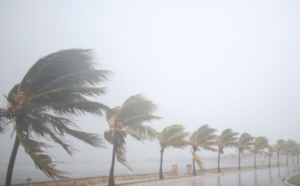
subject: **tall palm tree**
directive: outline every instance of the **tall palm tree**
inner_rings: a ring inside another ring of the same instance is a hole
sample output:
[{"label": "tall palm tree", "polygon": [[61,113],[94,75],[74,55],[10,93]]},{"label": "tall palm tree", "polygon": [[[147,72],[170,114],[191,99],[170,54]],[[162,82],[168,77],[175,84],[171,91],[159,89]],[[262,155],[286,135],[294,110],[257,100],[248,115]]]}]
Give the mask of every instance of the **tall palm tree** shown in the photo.
[{"label": "tall palm tree", "polygon": [[228,129],[223,130],[220,136],[216,136],[214,140],[215,140],[215,142],[218,147],[218,172],[220,172],[220,155],[224,153],[223,149],[227,147],[236,147],[237,144],[236,143],[238,133],[237,132],[233,132],[232,129],[228,128]]},{"label": "tall palm tree", "polygon": [[264,151],[262,150],[268,147],[269,146],[268,144],[268,140],[267,138],[263,136],[261,136],[254,138],[253,149],[253,150],[250,151],[254,152],[255,156],[254,163],[255,170],[257,168],[256,163],[256,159],[257,153]]},{"label": "tall palm tree", "polygon": [[300,148],[300,144],[298,142],[296,145],[296,152],[297,164],[299,164]]},{"label": "tall palm tree", "polygon": [[206,150],[217,151],[214,147],[213,149],[212,146],[216,143],[212,142],[216,135],[214,135],[214,132],[217,131],[216,129],[208,127],[210,126],[208,125],[207,124],[200,127],[194,132],[192,134],[188,142],[192,147],[191,146],[191,151],[193,158],[193,175],[196,175],[195,165],[195,161],[201,169],[203,169],[201,160],[199,158],[196,154],[196,151],[200,151],[200,148],[202,148]]},{"label": "tall palm tree", "polygon": [[163,132],[156,132],[156,135],[158,140],[160,144],[161,150],[160,165],[159,174],[159,178],[161,179],[165,178],[163,176],[162,166],[163,162],[163,154],[165,149],[169,147],[180,148],[182,148],[186,146],[187,145],[187,141],[184,138],[188,136],[189,134],[188,132],[184,132],[184,128],[182,125],[174,124],[176,125],[171,125],[166,127],[161,131]]},{"label": "tall palm tree", "polygon": [[273,154],[275,151],[275,147],[270,145],[268,147],[268,152],[265,153],[268,155],[269,162],[268,166],[271,167],[271,158]]},{"label": "tall palm tree", "polygon": [[62,139],[65,134],[69,135],[96,147],[102,147],[102,142],[98,135],[84,132],[74,129],[75,124],[70,117],[82,114],[91,113],[99,116],[107,107],[100,103],[88,100],[86,96],[99,96],[106,92],[106,88],[95,87],[93,86],[106,80],[110,72],[96,69],[94,64],[91,50],[77,49],[70,49],[56,52],[39,59],[28,71],[21,82],[13,87],[7,96],[5,96],[9,107],[0,109],[0,121],[11,123],[16,137],[8,167],[6,181],[5,185],[10,185],[15,160],[19,146],[23,146],[26,152],[33,160],[37,168],[44,172],[49,177],[54,178],[64,178],[63,173],[55,168],[55,164],[49,155],[45,153],[43,149],[49,146],[43,142],[37,141],[34,136],[45,138],[59,144],[68,154],[72,155],[74,151],[73,147]]},{"label": "tall palm tree", "polygon": [[287,140],[284,146],[284,150],[286,153],[286,165],[288,165],[289,154],[290,155],[292,156],[293,165],[294,163],[294,157],[297,146],[297,144],[294,140],[290,139],[288,140]]},{"label": "tall palm tree", "polygon": [[251,148],[253,144],[253,138],[250,134],[246,133],[242,133],[240,137],[237,142],[237,148],[239,153],[238,170],[241,170],[240,166],[241,158],[241,154],[246,150],[251,150]]},{"label": "tall palm tree", "polygon": [[132,170],[127,164],[125,156],[126,150],[126,146],[125,139],[127,135],[129,135],[138,141],[142,141],[146,139],[155,139],[155,133],[153,129],[148,126],[144,125],[144,123],[155,119],[160,119],[160,117],[153,115],[156,109],[156,105],[149,100],[144,97],[140,94],[132,96],[127,99],[122,106],[109,109],[106,113],[106,118],[110,128],[104,132],[104,136],[107,141],[113,145],[112,162],[109,177],[109,186],[115,185],[114,181],[114,177],[115,157],[122,164],[130,170]]},{"label": "tall palm tree", "polygon": [[281,139],[278,139],[276,144],[273,146],[275,147],[275,151],[277,154],[277,158],[278,168],[280,165],[280,160],[279,162],[280,157],[280,153],[283,149],[285,145],[286,141],[285,143],[285,140]]}]

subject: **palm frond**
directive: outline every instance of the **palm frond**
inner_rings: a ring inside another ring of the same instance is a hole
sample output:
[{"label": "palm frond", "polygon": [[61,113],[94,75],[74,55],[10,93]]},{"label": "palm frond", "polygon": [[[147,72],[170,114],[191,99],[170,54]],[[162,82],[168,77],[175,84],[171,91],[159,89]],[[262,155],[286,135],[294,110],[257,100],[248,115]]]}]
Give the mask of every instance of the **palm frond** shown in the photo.
[{"label": "palm frond", "polygon": [[17,136],[21,144],[24,148],[27,154],[29,154],[32,159],[34,162],[37,168],[44,172],[47,176],[53,178],[53,179],[58,178],[62,179],[63,178],[68,178],[64,176],[61,175],[68,173],[59,170],[55,168],[56,164],[52,161],[51,157],[45,153],[41,148],[45,148],[50,147],[46,144],[41,142],[38,142],[29,138],[27,134],[26,136],[14,123],[14,128]]},{"label": "palm frond", "polygon": [[123,124],[123,126],[127,126],[134,125],[142,124],[143,122],[147,122],[157,119],[157,120],[162,118],[161,117],[149,114],[139,114],[141,115],[137,115],[127,119],[122,122]]},{"label": "palm frond", "polygon": [[141,141],[146,140],[144,139],[150,140],[154,140],[156,136],[156,132],[152,127],[144,125],[130,125],[130,127],[121,127],[125,130],[133,137],[138,140]]},{"label": "palm frond", "polygon": [[[126,131],[124,131],[120,129],[113,129],[115,130],[111,130],[112,135],[108,139],[111,140],[112,138],[112,145],[113,143],[115,150],[116,148],[116,153],[117,161],[124,165],[126,167],[130,170],[132,171],[131,167],[128,164],[125,156],[126,152],[126,143],[125,138],[127,134]],[[105,138],[106,140],[107,138],[107,137]]]},{"label": "palm frond", "polygon": [[51,105],[51,103],[67,102],[72,101],[80,100],[84,100],[84,96],[95,97],[93,96],[98,96],[102,95],[106,93],[106,88],[100,87],[93,87],[77,86],[73,86],[71,87],[60,87],[56,89],[52,89],[46,92],[38,93],[30,97],[28,100],[33,102],[37,102],[42,105]]},{"label": "palm frond", "polygon": [[116,117],[116,121],[125,121],[129,119],[138,115],[148,114],[152,114],[156,109],[157,108],[155,104],[153,104],[151,100],[146,99],[143,95],[139,94],[138,95],[132,96],[125,101],[120,110],[117,114]]},{"label": "palm frond", "polygon": [[[27,95],[35,95],[42,88],[59,79],[64,79],[63,81],[59,81],[58,82],[55,87],[52,83],[51,89],[56,89],[60,87],[68,86],[72,86],[76,84],[84,85],[85,84],[93,85],[106,79],[108,73],[103,74],[102,72],[94,72],[94,66],[93,62],[92,50],[87,49],[70,49],[68,50],[62,50],[51,54],[38,60],[29,70],[24,77],[20,84],[18,88],[18,93],[27,91]],[[69,78],[67,79],[61,78],[66,76],[66,74],[72,74],[76,74],[77,78]],[[89,73],[85,71],[91,71],[94,73]],[[80,72],[85,72],[84,74],[80,74]]]},{"label": "palm frond", "polygon": [[204,145],[206,146],[202,146],[205,150],[209,150],[214,152],[218,152],[218,149],[210,147],[212,146],[210,145]]},{"label": "palm frond", "polygon": [[87,113],[101,116],[104,110],[105,112],[108,108],[107,106],[101,103],[97,102],[90,101],[86,100],[82,100],[80,101],[74,101],[59,103],[52,103],[50,106],[52,107],[49,109],[53,110],[54,113],[62,115],[68,115],[66,116],[73,115],[83,115],[87,114]]},{"label": "palm frond", "polygon": [[241,134],[241,135],[238,141],[242,143],[243,144],[249,143],[253,141],[254,138],[249,134],[248,133],[245,133]]},{"label": "palm frond", "polygon": [[104,147],[103,144],[103,140],[96,134],[84,132],[72,129],[67,126],[76,126],[72,121],[66,118],[55,116],[49,114],[43,113],[43,116],[46,122],[54,128],[55,132],[60,133],[58,134],[63,134],[65,133],[70,135],[86,143],[95,147]]},{"label": "palm frond", "polygon": [[196,139],[200,141],[205,141],[209,138],[213,138],[214,137],[213,133],[218,130],[211,128],[210,128],[208,124],[204,124],[206,125],[203,125],[196,130],[196,131],[192,133],[191,138],[192,139]]},{"label": "palm frond", "polygon": [[66,133],[86,143],[92,146],[100,148],[100,147],[104,148],[103,144],[103,140],[100,138],[98,134],[89,133],[76,130],[71,129],[67,127],[65,127],[64,130]]},{"label": "palm frond", "polygon": [[256,137],[254,140],[253,147],[253,151],[256,152],[261,152],[263,149],[268,147],[269,146],[268,141],[268,139],[267,138],[263,136],[258,136],[260,137]]},{"label": "palm frond", "polygon": [[127,133],[135,139],[139,141],[142,141],[144,139],[139,135],[140,134],[135,132],[131,130],[130,130],[125,127],[123,127],[121,128],[127,132],[125,133]]},{"label": "palm frond", "polygon": [[[56,87],[62,87],[66,86],[65,82],[69,82],[68,86],[82,84],[86,84],[86,81],[91,81],[86,79],[89,78],[94,79],[95,77],[100,78],[99,82],[101,82],[105,80],[107,80],[107,78],[110,74],[110,72],[105,70],[89,69],[88,70],[84,70],[80,71],[72,72],[71,73],[60,76],[47,84],[46,84],[40,88],[39,87],[39,92],[46,92],[53,89],[56,89]],[[90,84],[95,84],[91,82]],[[81,77],[85,77],[86,78],[81,78]]]},{"label": "palm frond", "polygon": [[180,133],[184,131],[184,127],[182,125],[176,124],[175,125],[171,125],[164,128],[161,133],[163,137],[163,139],[166,139],[164,140],[168,139],[178,133]]},{"label": "palm frond", "polygon": [[180,132],[182,133],[177,133],[167,139],[166,139],[161,143],[163,143],[165,147],[171,146],[172,147],[178,148],[182,148],[186,146],[187,144],[185,140],[183,139],[189,135],[189,133],[187,132]]},{"label": "palm frond", "polygon": [[199,157],[197,156],[195,152],[191,149],[190,151],[193,157],[193,158],[201,170],[205,169],[203,168],[203,164]]},{"label": "palm frond", "polygon": [[55,131],[56,132],[62,135],[65,133],[64,129],[69,126],[72,127],[77,127],[77,125],[69,119],[67,118],[54,115],[46,113],[43,113],[43,116],[42,116],[45,121],[44,122],[51,126],[52,126]]},{"label": "palm frond", "polygon": [[237,132],[233,132],[232,129],[227,129],[223,130],[221,134],[219,139],[221,140],[223,144],[231,146],[235,144],[233,143],[236,142],[238,133]]},{"label": "palm frond", "polygon": [[121,108],[119,107],[114,107],[116,108],[108,109],[106,111],[106,120],[110,127],[111,126],[112,126],[115,121],[113,120],[116,118],[114,118],[117,113],[118,113]]},{"label": "palm frond", "polygon": [[106,130],[104,132],[104,136],[105,140],[112,144],[113,144],[113,130],[111,129]]},{"label": "palm frond", "polygon": [[128,164],[125,156],[126,152],[126,149],[124,145],[120,147],[117,147],[116,150],[116,155],[118,162],[119,162],[129,169],[130,171],[134,171],[133,170]]},{"label": "palm frond", "polygon": [[6,111],[5,109],[0,109],[0,134],[5,132],[6,130],[7,122],[8,124],[10,120],[7,118],[11,118],[10,117]]}]

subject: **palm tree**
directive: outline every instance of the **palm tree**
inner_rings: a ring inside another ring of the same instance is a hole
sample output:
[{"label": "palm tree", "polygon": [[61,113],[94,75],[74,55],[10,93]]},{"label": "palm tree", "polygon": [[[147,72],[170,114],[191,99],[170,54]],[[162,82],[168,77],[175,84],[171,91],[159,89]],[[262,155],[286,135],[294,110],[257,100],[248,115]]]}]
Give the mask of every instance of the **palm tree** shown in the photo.
[{"label": "palm tree", "polygon": [[289,139],[290,140],[286,141],[284,148],[285,153],[286,151],[286,157],[287,155],[286,160],[286,165],[288,165],[289,154],[290,155],[292,155],[292,160],[294,165],[294,159],[295,151],[297,147],[297,143],[293,140]]},{"label": "palm tree", "polygon": [[241,170],[240,166],[241,158],[241,154],[246,150],[251,150],[251,148],[253,144],[253,138],[250,134],[246,133],[242,133],[240,137],[237,142],[237,146],[239,154],[238,169],[239,170]]},{"label": "palm tree", "polygon": [[254,138],[253,148],[254,149],[250,151],[254,152],[255,157],[254,161],[254,165],[255,169],[257,168],[256,163],[256,157],[258,152],[262,152],[263,149],[268,147],[269,146],[268,143],[268,139],[265,137],[262,136]]},{"label": "palm tree", "polygon": [[135,139],[139,141],[143,141],[145,139],[155,139],[155,131],[148,126],[144,125],[144,123],[155,119],[159,119],[161,118],[152,114],[156,109],[156,105],[149,100],[144,97],[140,94],[138,94],[127,99],[122,106],[109,109],[106,113],[106,118],[110,128],[104,132],[104,136],[107,141],[113,145],[112,160],[110,172],[109,177],[109,186],[115,185],[114,181],[114,177],[115,157],[122,164],[130,170],[132,170],[127,164],[125,156],[126,150],[126,146],[125,139],[128,134]]},{"label": "palm tree", "polygon": [[164,178],[163,175],[162,171],[163,157],[164,150],[169,147],[180,148],[182,148],[186,146],[187,145],[187,141],[183,139],[189,135],[189,133],[188,132],[184,132],[184,128],[182,125],[174,124],[176,125],[171,125],[166,127],[161,131],[163,132],[156,132],[156,135],[158,140],[160,144],[161,150],[160,165],[159,174],[159,178],[162,179]]},{"label": "palm tree", "polygon": [[300,150],[300,145],[298,142],[296,145],[296,152],[297,164],[299,164],[299,160]]},{"label": "palm tree", "polygon": [[196,175],[195,165],[195,161],[201,169],[203,169],[201,160],[200,160],[198,156],[196,156],[196,151],[200,151],[200,147],[206,150],[218,151],[210,146],[214,145],[213,139],[215,138],[214,132],[218,130],[209,127],[207,124],[200,127],[193,133],[192,134],[188,142],[192,147],[191,146],[191,151],[193,158],[193,175]]},{"label": "palm tree", "polygon": [[278,168],[280,165],[280,160],[279,162],[280,157],[280,153],[283,149],[286,142],[284,142],[286,141],[282,139],[278,139],[276,144],[274,145],[275,149],[276,154],[277,152],[277,156]]},{"label": "palm tree", "polygon": [[91,50],[77,49],[70,49],[56,52],[40,59],[32,66],[26,74],[21,82],[13,87],[6,98],[9,106],[0,110],[0,121],[12,124],[16,137],[8,167],[6,181],[5,185],[10,185],[15,160],[19,146],[23,146],[26,152],[33,160],[37,168],[44,172],[49,177],[54,178],[65,178],[62,171],[57,170],[54,163],[49,155],[44,152],[43,148],[48,148],[47,144],[35,140],[34,136],[45,138],[59,144],[68,154],[72,155],[74,151],[73,147],[63,140],[65,133],[96,147],[102,147],[102,140],[96,134],[88,133],[73,129],[76,125],[69,117],[89,113],[97,115],[101,115],[102,111],[107,110],[106,106],[100,103],[88,100],[86,96],[98,96],[105,93],[107,89],[93,86],[106,80],[109,74],[108,71],[95,69]]},{"label": "palm tree", "polygon": [[223,130],[220,136],[216,136],[214,140],[215,140],[215,142],[218,147],[218,172],[220,172],[220,155],[224,153],[223,149],[227,147],[236,147],[236,142],[238,133],[237,132],[233,132],[232,129],[228,129],[230,128]]},{"label": "palm tree", "polygon": [[268,152],[265,153],[268,155],[269,159],[269,165],[267,166],[271,167],[271,158],[273,154],[275,151],[275,147],[270,145],[268,147]]}]

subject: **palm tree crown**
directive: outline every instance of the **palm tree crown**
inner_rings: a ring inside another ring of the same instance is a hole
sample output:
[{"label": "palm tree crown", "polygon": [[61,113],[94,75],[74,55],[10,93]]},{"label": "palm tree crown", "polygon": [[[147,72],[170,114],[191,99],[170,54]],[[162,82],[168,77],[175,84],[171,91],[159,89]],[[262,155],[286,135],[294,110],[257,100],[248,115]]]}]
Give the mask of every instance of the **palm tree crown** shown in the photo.
[{"label": "palm tree crown", "polygon": [[213,144],[214,146],[215,144],[213,141],[216,135],[214,135],[214,132],[218,130],[209,127],[207,124],[200,127],[194,132],[192,134],[189,140],[189,144],[193,147],[191,147],[191,151],[193,158],[193,175],[196,175],[195,166],[195,161],[202,170],[203,168],[202,163],[198,156],[196,155],[196,151],[199,151],[201,147],[202,148],[206,150],[217,151],[215,148],[212,148]]},{"label": "palm tree crown", "polygon": [[114,167],[115,155],[118,161],[129,169],[132,170],[127,164],[125,156],[126,150],[126,146],[125,139],[127,135],[129,135],[139,141],[146,139],[155,139],[155,132],[151,127],[144,125],[144,123],[155,119],[159,119],[161,118],[152,114],[156,109],[156,105],[142,95],[138,94],[127,99],[122,106],[109,109],[106,113],[106,119],[108,124],[110,128],[104,132],[104,136],[107,141],[113,145],[113,149],[112,164],[110,172],[109,185],[114,185]]},{"label": "palm tree crown", "polygon": [[[98,147],[102,147],[102,141],[97,135],[72,129],[76,125],[69,117],[75,115],[89,113],[99,115],[108,108],[100,103],[91,101],[86,98],[88,96],[98,96],[105,93],[107,89],[93,86],[106,80],[110,72],[103,70],[99,70],[94,67],[92,52],[91,50],[77,49],[72,49],[68,50],[63,50],[49,55],[38,60],[28,71],[21,82],[13,87],[6,98],[8,103],[8,107],[0,110],[0,121],[5,122],[11,122],[13,125],[13,129],[16,134],[15,144],[13,150],[9,167],[8,176],[12,173],[13,162],[20,143],[33,160],[37,168],[41,170],[48,176],[52,178],[63,178],[63,172],[56,169],[51,157],[42,150],[49,145],[34,140],[33,136],[43,137],[49,139],[62,146],[64,150],[72,156],[74,150],[70,144],[66,143],[63,139],[64,134],[67,134],[83,141],[93,146]],[[6,185],[10,185],[10,178],[7,178]]]}]

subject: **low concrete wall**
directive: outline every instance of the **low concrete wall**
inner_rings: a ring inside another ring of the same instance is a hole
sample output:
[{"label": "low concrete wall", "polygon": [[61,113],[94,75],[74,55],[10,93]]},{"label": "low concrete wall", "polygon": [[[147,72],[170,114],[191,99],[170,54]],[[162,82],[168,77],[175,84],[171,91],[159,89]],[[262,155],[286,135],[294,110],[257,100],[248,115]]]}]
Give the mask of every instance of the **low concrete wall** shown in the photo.
[{"label": "low concrete wall", "polygon": [[[207,169],[196,171],[198,174],[211,173],[217,173],[218,170],[215,168],[213,169]],[[220,168],[221,172],[227,172],[234,171],[238,171],[238,167],[226,167],[224,168]],[[254,170],[254,166],[243,166],[242,165],[241,170]],[[259,165],[258,164],[257,169],[268,168],[270,167],[267,165]],[[271,169],[272,168],[278,167],[277,164],[275,165],[271,165]],[[286,165],[282,165],[279,167],[284,166]]]},{"label": "low concrete wall", "polygon": [[[31,183],[15,184],[12,186],[83,186],[97,184],[103,184],[108,183],[108,176],[102,176],[98,177],[82,178],[76,179],[72,179],[55,181],[43,182]],[[134,181],[141,180],[154,179],[159,178],[159,174],[158,173],[155,173],[151,174],[147,174],[131,175],[127,175],[115,176],[115,182]],[[167,178],[178,176],[178,167],[174,168],[174,165],[173,167],[173,172],[169,172],[163,173],[164,177]]]}]

